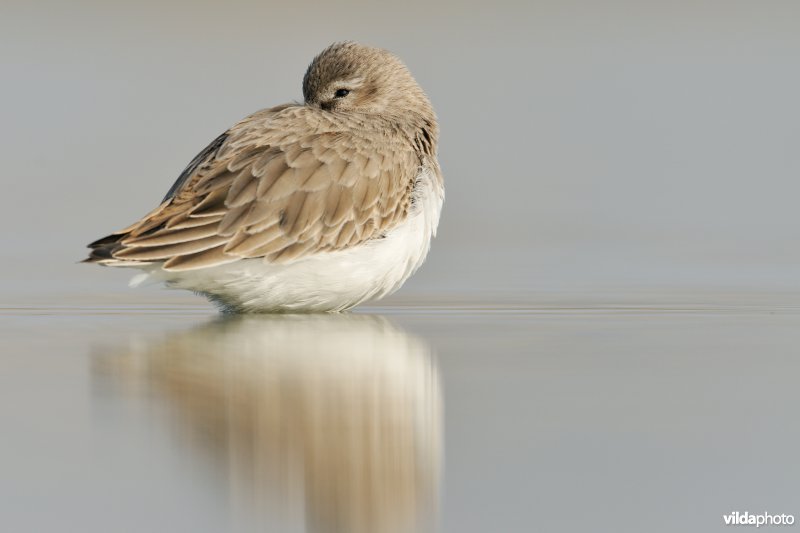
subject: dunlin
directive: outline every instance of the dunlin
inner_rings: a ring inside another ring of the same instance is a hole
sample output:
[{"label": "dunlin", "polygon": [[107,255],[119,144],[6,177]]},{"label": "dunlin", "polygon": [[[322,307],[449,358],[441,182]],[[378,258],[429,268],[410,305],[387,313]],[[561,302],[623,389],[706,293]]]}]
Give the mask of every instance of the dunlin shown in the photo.
[{"label": "dunlin", "polygon": [[92,243],[88,262],[111,266],[137,267],[145,271],[134,280],[152,279],[203,294],[229,312],[266,312],[340,311],[396,291],[425,259],[438,224],[444,191],[437,155],[438,126],[431,103],[403,63],[387,51],[349,42],[333,44],[313,59],[303,79],[304,102],[281,105],[249,115],[213,141],[189,163],[158,207],[130,226]]}]

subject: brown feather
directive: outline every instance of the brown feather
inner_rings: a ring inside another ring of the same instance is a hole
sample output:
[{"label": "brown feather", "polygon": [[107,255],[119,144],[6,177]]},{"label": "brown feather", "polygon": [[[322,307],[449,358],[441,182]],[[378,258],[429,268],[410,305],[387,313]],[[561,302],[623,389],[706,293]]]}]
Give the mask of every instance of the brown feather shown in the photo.
[{"label": "brown feather", "polygon": [[298,215],[291,228],[287,231],[287,235],[291,237],[296,237],[303,233],[312,226],[318,224],[322,216],[325,203],[325,197],[321,194],[309,193],[306,196]]},{"label": "brown feather", "polygon": [[336,205],[332,208],[330,202],[324,216],[324,223],[329,226],[339,226],[348,218],[353,217],[353,192],[351,189],[338,186],[333,186],[337,190],[336,201]]},{"label": "brown feather", "polygon": [[337,238],[335,245],[338,248],[342,248],[346,246],[349,242],[351,238],[355,233],[355,223],[351,220],[345,223],[342,227]]},{"label": "brown feather", "polygon": [[241,237],[236,241],[231,241],[225,248],[225,252],[238,255],[248,256],[250,252],[271,242],[276,239],[285,236],[285,231],[276,224],[256,234],[252,235],[242,232]]},{"label": "brown feather", "polygon": [[222,214],[217,214],[219,215],[197,217],[193,216],[189,216],[177,222],[169,221],[166,225],[166,229],[174,230],[191,228],[208,224],[214,224],[222,220],[223,216]]},{"label": "brown feather", "polygon": [[265,260],[273,254],[280,251],[294,243],[294,241],[283,236],[275,239],[259,247],[254,249],[249,254],[248,252],[247,257],[260,258],[264,258]]},{"label": "brown feather", "polygon": [[298,190],[299,182],[297,178],[297,169],[288,167],[275,181],[265,194],[269,196],[271,200],[274,199],[276,200],[284,198],[294,193]]},{"label": "brown feather", "polygon": [[240,172],[236,179],[232,183],[225,201],[225,205],[230,208],[238,207],[247,204],[255,199],[257,190],[258,182],[252,174],[249,168],[243,168]]},{"label": "brown feather", "polygon": [[148,247],[169,245],[194,240],[202,239],[217,234],[216,223],[211,223],[202,226],[176,230],[164,229],[143,237],[132,237],[122,240],[121,243],[126,247]]},{"label": "brown feather", "polygon": [[198,196],[199,203],[191,207],[188,212],[191,217],[202,217],[224,215],[227,211],[224,202],[227,192],[222,189],[217,189],[204,197]]},{"label": "brown feather", "polygon": [[253,206],[250,205],[245,205],[232,208],[227,212],[217,228],[218,234],[232,236],[238,228],[238,225],[241,219],[246,215],[248,210]]},{"label": "brown feather", "polygon": [[176,256],[166,261],[163,266],[164,270],[174,272],[192,270],[220,265],[237,261],[239,257],[228,255],[223,252],[223,245],[218,247],[195,254]]},{"label": "brown feather", "polygon": [[126,248],[115,253],[115,257],[125,259],[149,261],[156,260],[164,260],[176,256],[180,256],[197,253],[225,243],[228,239],[222,236],[213,235],[202,239],[187,241],[164,246],[147,247],[143,248],[139,247],[132,247]]},{"label": "brown feather", "polygon": [[378,237],[405,219],[418,163],[413,147],[402,138],[392,140],[380,130],[370,131],[370,123],[362,118],[328,114],[312,107],[288,105],[256,113],[229,130],[220,146],[199,162],[174,195],[146,217],[119,234],[100,241],[96,249],[101,261],[117,258],[132,261],[166,260],[164,267],[169,270],[187,270],[231,262],[242,258],[263,257],[267,261],[287,262],[319,251],[343,249]]},{"label": "brown feather", "polygon": [[285,160],[282,156],[277,156],[272,158],[269,162],[263,169],[263,173],[260,177],[257,190],[257,198],[259,199],[263,198],[278,178],[289,168]]}]

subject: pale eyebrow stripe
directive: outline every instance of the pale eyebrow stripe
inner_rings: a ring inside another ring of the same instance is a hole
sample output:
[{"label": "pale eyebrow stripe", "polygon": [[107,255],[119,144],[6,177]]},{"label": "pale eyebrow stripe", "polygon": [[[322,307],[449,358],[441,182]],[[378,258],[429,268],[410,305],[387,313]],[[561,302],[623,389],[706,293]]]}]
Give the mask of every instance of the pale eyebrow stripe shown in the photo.
[{"label": "pale eyebrow stripe", "polygon": [[352,78],[344,80],[341,80],[334,84],[336,87],[340,87],[340,85],[353,86],[359,86],[363,84],[365,78],[359,77],[355,77],[357,78]]}]

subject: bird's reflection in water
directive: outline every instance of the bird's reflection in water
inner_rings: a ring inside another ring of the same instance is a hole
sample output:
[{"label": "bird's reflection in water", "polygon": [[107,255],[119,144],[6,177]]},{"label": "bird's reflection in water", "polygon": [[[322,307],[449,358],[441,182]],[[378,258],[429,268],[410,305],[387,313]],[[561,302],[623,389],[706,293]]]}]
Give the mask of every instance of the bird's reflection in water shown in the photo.
[{"label": "bird's reflection in water", "polygon": [[158,391],[177,410],[183,429],[202,436],[198,441],[220,454],[229,473],[231,497],[236,516],[246,515],[269,531],[294,531],[366,533],[429,531],[434,529],[441,451],[441,401],[438,379],[427,345],[379,316],[343,315],[237,317],[222,319],[145,346],[132,346],[122,354],[101,357],[94,368],[105,376],[110,372],[124,380],[143,380],[148,389]]}]

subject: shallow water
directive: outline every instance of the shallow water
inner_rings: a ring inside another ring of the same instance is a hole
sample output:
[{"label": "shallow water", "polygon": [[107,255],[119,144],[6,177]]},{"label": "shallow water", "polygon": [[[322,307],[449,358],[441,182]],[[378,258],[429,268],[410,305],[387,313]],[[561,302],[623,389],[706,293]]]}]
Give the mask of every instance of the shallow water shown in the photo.
[{"label": "shallow water", "polygon": [[9,303],[0,312],[0,422],[0,513],[4,531],[277,531],[351,532],[724,531],[722,514],[739,511],[799,514],[800,480],[798,410],[800,403],[800,307],[796,295],[757,293],[679,294],[653,291],[625,294],[537,294],[502,300],[450,300],[448,304],[394,301],[383,307],[366,307],[348,315],[221,318],[192,296],[89,297]]}]

